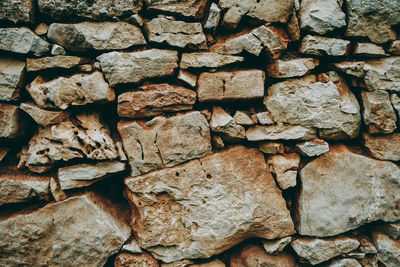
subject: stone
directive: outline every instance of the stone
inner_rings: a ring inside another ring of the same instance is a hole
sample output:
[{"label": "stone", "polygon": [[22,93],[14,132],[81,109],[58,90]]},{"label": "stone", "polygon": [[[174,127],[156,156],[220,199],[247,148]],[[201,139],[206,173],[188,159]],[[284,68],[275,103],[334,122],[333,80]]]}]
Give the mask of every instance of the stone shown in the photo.
[{"label": "stone", "polygon": [[400,208],[397,204],[400,196],[396,193],[400,187],[400,169],[392,162],[375,160],[352,152],[344,145],[331,146],[330,151],[320,156],[309,163],[300,171],[301,188],[295,212],[297,220],[296,227],[300,235],[315,236],[321,237],[332,236],[349,231],[367,223],[379,220],[388,221],[400,220]]},{"label": "stone", "polygon": [[362,61],[344,61],[346,62],[333,63],[334,67],[340,71],[348,75],[358,78],[363,78],[365,74],[364,69],[364,62]]},{"label": "stone", "polygon": [[271,59],[277,59],[286,48],[289,40],[283,29],[273,26],[265,26],[263,25],[249,32],[247,31],[240,32],[229,36],[228,38],[219,40],[216,44],[209,48],[211,51],[223,54],[229,54],[233,55],[245,52],[258,56],[261,54],[266,54]]},{"label": "stone", "polygon": [[47,34],[49,26],[45,23],[41,23],[37,25],[34,31],[35,33],[36,34],[40,36]]},{"label": "stone", "polygon": [[196,100],[196,93],[193,91],[181,86],[172,85],[165,83],[161,84],[156,84],[144,85],[138,88],[138,90],[127,92],[119,95],[118,100],[118,114],[120,117],[133,118],[139,118],[150,117],[160,115],[166,112],[174,112],[187,110],[191,110]]},{"label": "stone", "polygon": [[200,112],[196,111],[167,118],[160,116],[153,119],[147,122],[141,121],[120,121],[118,124],[118,130],[122,138],[124,147],[131,167],[131,176],[137,176],[155,170],[167,167],[171,167],[189,160],[203,157],[211,152],[210,133],[208,122]]},{"label": "stone", "polygon": [[313,140],[307,141],[297,144],[296,145],[297,150],[302,154],[309,157],[314,157],[319,156],[329,151],[329,145],[326,141],[319,139],[315,139]]},{"label": "stone", "polygon": [[319,60],[311,58],[296,58],[298,59],[284,60],[278,60],[267,65],[267,70],[268,76],[276,78],[285,78],[298,77],[306,75],[310,73],[313,69],[319,65]]},{"label": "stone", "polygon": [[32,0],[4,0],[0,2],[0,20],[7,20],[16,23],[23,22],[34,23],[34,17],[35,2]]},{"label": "stone", "polygon": [[74,56],[55,56],[53,57],[47,57],[35,59],[28,58],[27,61],[26,67],[28,72],[40,71],[41,70],[57,68],[62,69],[70,69],[79,65],[87,62],[87,60],[83,58]]},{"label": "stone", "polygon": [[400,55],[400,40],[396,40],[392,42],[389,49],[389,52],[394,55]]},{"label": "stone", "polygon": [[327,263],[326,267],[360,267],[364,266],[360,264],[356,259],[350,258],[344,258],[342,259],[338,259],[332,260],[328,265]]},{"label": "stone", "polygon": [[369,254],[376,254],[377,252],[377,251],[374,245],[370,239],[366,236],[359,236],[358,238],[360,242],[360,246],[359,249],[362,253]]},{"label": "stone", "polygon": [[29,174],[24,174],[19,172],[12,171],[0,174],[0,206],[9,203],[18,203],[25,202],[36,199],[37,200],[44,200],[48,201],[50,196],[49,181],[49,176],[41,176]]},{"label": "stone", "polygon": [[400,244],[400,240],[394,240],[392,239],[388,236],[381,232],[377,231],[373,231],[372,234],[372,239],[377,249],[377,254],[379,261],[388,267],[395,267],[400,265],[400,249],[399,251]]},{"label": "stone", "polygon": [[363,267],[378,267],[378,259],[376,253],[375,255],[371,254],[367,254],[364,258],[359,260]]},{"label": "stone", "polygon": [[207,19],[204,25],[204,29],[209,30],[213,32],[216,30],[219,24],[221,17],[221,10],[216,3],[212,3],[210,7]]},{"label": "stone", "polygon": [[22,110],[30,116],[37,124],[45,126],[56,124],[64,120],[70,116],[70,113],[67,111],[53,111],[42,109],[33,103],[32,102],[29,102],[25,103],[21,103],[20,108]]},{"label": "stone", "polygon": [[270,23],[286,23],[289,19],[289,17],[292,13],[292,9],[294,5],[294,0],[286,0],[282,1],[274,0],[228,0],[220,0],[219,4],[223,10],[227,10],[223,18],[222,25],[227,29],[231,30],[235,29],[240,22],[243,17],[246,16],[254,19],[260,21]]},{"label": "stone", "polygon": [[93,112],[82,112],[71,117],[57,124],[45,127],[39,127],[37,131],[29,142],[27,150],[22,153],[19,165],[24,165],[34,172],[44,172],[50,170],[56,162],[64,161],[66,162],[75,159],[108,160],[113,160],[120,156],[110,135],[110,130],[102,121],[99,113]]},{"label": "stone", "polygon": [[[348,23],[346,32],[346,36],[353,37],[368,37],[373,43],[382,44],[396,39],[396,32],[390,27],[400,23],[400,6],[398,1],[384,0],[383,1],[377,0],[369,0],[365,1],[357,0],[346,0],[346,10]],[[371,14],[375,14],[372,17]]]},{"label": "stone", "polygon": [[60,185],[59,185],[54,177],[51,177],[49,187],[50,187],[50,191],[53,197],[56,201],[62,201],[68,198],[64,191],[61,190]]},{"label": "stone", "polygon": [[51,52],[51,54],[55,56],[60,55],[66,55],[66,52],[64,48],[56,44],[55,43],[52,47]]},{"label": "stone", "polygon": [[100,61],[102,71],[111,87],[120,84],[139,83],[150,78],[159,78],[167,76],[172,76],[178,66],[178,53],[177,51],[153,49],[141,51],[126,53],[117,52],[115,51],[103,54],[96,58]]},{"label": "stone", "polygon": [[268,158],[267,164],[269,169],[272,174],[274,174],[278,184],[281,189],[283,190],[296,186],[297,170],[299,166],[300,160],[300,156],[294,152],[290,154],[278,155],[273,155]]},{"label": "stone", "polygon": [[96,0],[83,2],[79,1],[61,0],[38,0],[37,4],[40,12],[51,17],[52,18],[58,20],[80,20],[84,19],[97,20],[108,20],[115,17],[125,17],[139,12],[143,8],[142,0]]},{"label": "stone", "polygon": [[400,57],[389,57],[375,60],[371,60],[367,61],[364,66],[365,75],[364,79],[365,85],[367,89],[372,91],[379,90],[384,90],[398,92],[400,91]]},{"label": "stone", "polygon": [[292,241],[291,245],[294,250],[301,258],[314,265],[324,262],[330,259],[358,248],[360,244],[356,238],[345,236],[339,236],[335,237],[322,239],[321,238],[301,237],[293,241]]},{"label": "stone", "polygon": [[12,139],[21,137],[23,135],[26,128],[26,122],[22,119],[24,119],[23,115],[18,106],[13,105],[4,103],[0,103],[0,138]]},{"label": "stone", "polygon": [[392,222],[382,223],[375,227],[377,228],[377,229],[387,235],[392,239],[399,239],[400,237],[400,221],[396,221],[398,222]]},{"label": "stone", "polygon": [[225,147],[223,139],[219,136],[215,135],[211,137],[212,148],[213,147],[215,149],[221,149]]},{"label": "stone", "polygon": [[116,50],[128,48],[132,46],[145,45],[146,42],[139,28],[126,22],[81,22],[83,23],[71,24],[52,23],[49,27],[47,36],[50,40],[68,50],[75,52],[83,52],[95,50]]},{"label": "stone", "polygon": [[299,15],[300,25],[301,29],[307,31],[321,35],[324,35],[335,30],[342,28],[346,26],[346,15],[342,10],[342,6],[343,0],[302,0],[300,7]]},{"label": "stone", "polygon": [[275,255],[278,254],[284,250],[286,246],[290,244],[292,240],[292,237],[290,236],[275,240],[262,240],[261,242],[265,251],[269,254],[271,255]]},{"label": "stone", "polygon": [[132,240],[125,244],[122,248],[122,250],[127,251],[134,253],[141,253],[143,252],[136,240],[137,239],[132,239]]},{"label": "stone", "polygon": [[174,14],[181,16],[188,17],[195,19],[203,19],[205,11],[208,5],[209,0],[182,0],[178,1],[174,0],[147,0],[148,4],[149,2],[148,10],[152,11],[169,13]]},{"label": "stone", "polygon": [[375,44],[369,43],[359,43],[359,42],[355,44],[353,51],[353,55],[364,57],[383,57],[387,56],[383,47]]},{"label": "stone", "polygon": [[193,261],[189,260],[185,259],[187,260],[176,261],[171,263],[163,263],[162,262],[161,267],[186,267],[190,264],[193,264]]},{"label": "stone", "polygon": [[26,88],[28,92],[37,105],[42,108],[53,108],[65,110],[71,105],[80,106],[92,103],[102,103],[113,102],[115,99],[115,93],[113,89],[111,89],[105,80],[102,73],[98,71],[88,74],[76,74],[70,77],[60,77],[50,81],[46,81],[40,76],[34,79]]},{"label": "stone", "polygon": [[130,16],[128,20],[131,23],[137,26],[142,27],[144,23],[144,21],[142,17],[138,14],[134,14]]},{"label": "stone", "polygon": [[90,64],[82,64],[84,65],[79,65],[78,68],[79,71],[83,72],[87,72],[89,73],[93,71],[93,66]]},{"label": "stone", "polygon": [[224,109],[218,106],[213,106],[212,116],[210,122],[211,131],[217,133],[222,134],[223,137],[229,140],[245,139],[245,130],[243,126],[237,125],[232,117],[227,113],[226,113]]},{"label": "stone", "polygon": [[204,35],[201,23],[188,23],[183,21],[179,21],[171,20],[167,18],[154,18],[145,24],[144,28],[147,34],[147,38],[148,38],[150,42],[155,43],[161,44],[165,43],[171,46],[182,48],[195,49],[199,49],[203,50],[207,49],[206,36]]},{"label": "stone", "polygon": [[11,58],[5,58],[1,57],[0,60],[0,101],[14,101],[19,99],[20,95],[20,91],[24,84],[25,80],[25,62]]},{"label": "stone", "polygon": [[115,259],[114,262],[114,267],[136,267],[134,266],[141,267],[139,266],[148,267],[159,267],[159,263],[158,262],[151,254],[147,253],[136,254],[124,253],[119,253]]},{"label": "stone", "polygon": [[290,254],[286,252],[281,253],[277,255],[270,255],[265,252],[263,248],[255,244],[250,244],[246,245],[242,245],[234,251],[232,256],[230,260],[230,267],[241,267],[245,266],[258,267],[268,266],[269,267],[283,267],[281,266],[290,267],[298,267],[294,257]]},{"label": "stone", "polygon": [[299,52],[307,55],[322,56],[347,56],[350,50],[351,41],[341,39],[326,37],[318,36],[306,35],[302,40],[300,45]]},{"label": "stone", "polygon": [[230,72],[223,72],[225,71],[211,73],[207,71],[199,75],[198,82],[197,93],[199,102],[230,100],[244,100],[260,98],[264,96],[264,87],[265,73],[262,71],[253,69],[255,70],[241,70]]},{"label": "stone", "polygon": [[260,144],[259,143],[258,149],[264,153],[267,154],[283,154],[285,150],[285,149],[284,145],[280,143],[270,142],[264,142]]},{"label": "stone", "polygon": [[360,109],[358,102],[353,94],[344,82],[334,83],[331,81],[325,83],[317,81],[315,75],[310,75],[300,79],[293,79],[274,84],[268,88],[268,96],[265,97],[264,103],[267,109],[272,115],[274,121],[280,123],[287,123],[293,125],[299,125],[309,128],[319,128],[319,135],[323,138],[336,140],[354,138],[358,136],[361,122]]},{"label": "stone", "polygon": [[309,140],[313,139],[317,137],[317,132],[315,128],[307,128],[300,125],[290,125],[276,124],[278,125],[260,126],[261,125],[251,126],[246,132],[246,137],[248,141],[253,141],[274,140]]},{"label": "stone", "polygon": [[180,65],[181,69],[196,68],[218,68],[226,66],[232,64],[242,62],[244,61],[244,58],[239,56],[225,55],[220,54],[212,52],[199,52],[195,53],[183,53],[181,58]]},{"label": "stone", "polygon": [[30,53],[36,56],[42,56],[49,52],[49,48],[50,44],[42,39],[33,32],[27,27],[23,27],[19,28],[0,28],[0,50],[10,51],[11,52],[21,54],[28,54]]},{"label": "stone", "polygon": [[[291,41],[297,41],[299,40],[301,36],[299,22],[296,11],[296,9],[293,9],[291,17],[286,25],[285,29],[289,36]],[[296,1],[298,0],[294,0]]]},{"label": "stone", "polygon": [[206,263],[196,264],[192,264],[188,266],[192,267],[224,267],[226,266],[221,260],[217,259],[214,260]]},{"label": "stone", "polygon": [[6,157],[10,151],[10,149],[9,148],[1,147],[0,148],[0,162],[2,162]]},{"label": "stone", "polygon": [[400,133],[393,133],[388,135],[380,136],[375,136],[365,133],[362,134],[363,140],[364,145],[372,156],[377,159],[383,160],[400,161],[400,152],[397,148],[400,143]]},{"label": "stone", "polygon": [[197,76],[194,74],[184,70],[180,69],[177,76],[177,79],[188,85],[192,88],[195,88],[197,84]]},{"label": "stone", "polygon": [[63,201],[51,203],[37,210],[18,213],[3,219],[0,223],[0,254],[4,256],[0,258],[0,265],[7,266],[26,265],[24,266],[56,265],[60,266],[66,263],[70,266],[103,266],[111,255],[117,253],[125,241],[129,238],[131,230],[128,224],[123,220],[119,210],[109,201],[94,193],[88,193],[74,196]]},{"label": "stone", "polygon": [[92,164],[79,164],[66,167],[59,168],[57,176],[62,190],[84,187],[88,186],[96,182],[122,172],[125,170],[125,164],[121,162],[115,161],[107,161],[103,162],[99,162]]},{"label": "stone", "polygon": [[397,120],[395,112],[391,104],[389,93],[385,91],[380,90],[378,91],[371,91],[373,92],[362,91],[361,93],[363,108],[364,112],[363,113],[364,122],[367,127],[370,134],[376,134],[381,133],[388,134],[393,132],[397,128],[396,124]]},{"label": "stone", "polygon": [[255,116],[258,123],[262,125],[269,125],[274,123],[271,113],[268,111],[264,111],[266,112],[259,112],[255,114],[252,115],[252,117]]},{"label": "stone", "polygon": [[155,171],[143,176],[126,179],[127,195],[133,209],[131,223],[139,244],[153,254],[156,258],[168,263],[182,259],[206,258],[218,254],[248,238],[255,237],[270,239],[285,237],[294,233],[293,224],[286,203],[267,168],[263,154],[256,149],[251,149],[240,146],[235,146],[201,159],[192,161],[172,168]]},{"label": "stone", "polygon": [[241,111],[236,111],[233,117],[234,120],[236,124],[243,125],[253,125],[254,123],[251,119],[245,112]]}]

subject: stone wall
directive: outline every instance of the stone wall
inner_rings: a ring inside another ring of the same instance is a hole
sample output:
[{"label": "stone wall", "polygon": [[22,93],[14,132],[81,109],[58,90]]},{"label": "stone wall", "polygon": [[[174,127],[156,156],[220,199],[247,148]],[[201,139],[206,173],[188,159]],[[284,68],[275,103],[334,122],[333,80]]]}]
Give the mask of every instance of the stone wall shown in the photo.
[{"label": "stone wall", "polygon": [[322,266],[349,267],[400,266],[400,120],[400,0],[70,0],[0,0],[0,266],[64,266],[263,267]]}]

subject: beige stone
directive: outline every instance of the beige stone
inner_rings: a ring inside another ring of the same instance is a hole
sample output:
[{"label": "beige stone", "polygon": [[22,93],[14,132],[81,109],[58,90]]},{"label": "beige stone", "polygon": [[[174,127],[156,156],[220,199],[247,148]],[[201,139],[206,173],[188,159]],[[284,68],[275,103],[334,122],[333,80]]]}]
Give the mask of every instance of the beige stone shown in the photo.
[{"label": "beige stone", "polygon": [[353,54],[353,55],[365,57],[381,57],[388,56],[382,46],[370,43],[356,43],[354,47]]},{"label": "beige stone", "polygon": [[250,127],[246,132],[246,136],[247,140],[252,141],[275,140],[309,140],[313,139],[317,137],[317,132],[315,128],[310,128],[304,127],[300,125],[290,125],[276,124],[278,125],[262,126],[258,125]]},{"label": "beige stone", "polygon": [[179,15],[180,16],[188,17],[196,19],[200,19],[204,17],[205,10],[209,1],[207,0],[182,0],[178,1],[174,0],[148,0],[147,2],[149,3],[148,10],[161,12],[165,12]]},{"label": "beige stone", "polygon": [[212,3],[209,10],[207,19],[204,25],[204,28],[213,32],[216,30],[219,24],[221,17],[221,10],[217,4],[216,3]]},{"label": "beige stone", "polygon": [[260,143],[258,147],[260,151],[261,151],[266,154],[283,154],[285,149],[283,144],[279,143],[271,142],[262,142],[264,143]]},{"label": "beige stone", "polygon": [[303,76],[310,73],[315,67],[319,65],[319,61],[317,59],[309,58],[296,58],[298,59],[284,60],[278,60],[267,65],[267,70],[268,76],[276,78],[285,78],[298,77]]},{"label": "beige stone", "polygon": [[219,136],[215,135],[214,134],[211,138],[212,147],[215,149],[221,149],[225,147],[225,145],[223,139]]},{"label": "beige stone", "polygon": [[49,187],[50,187],[50,191],[53,197],[56,201],[62,201],[66,199],[67,199],[67,195],[65,193],[60,187],[60,186],[54,177],[51,177]]},{"label": "beige stone", "polygon": [[370,135],[364,132],[362,136],[363,137],[364,145],[372,156],[378,159],[383,160],[400,161],[400,152],[398,148],[400,144],[400,133],[394,133],[387,135],[380,136],[376,136]]},{"label": "beige stone", "polygon": [[244,61],[244,57],[239,56],[225,55],[220,54],[212,52],[198,52],[194,53],[183,53],[181,58],[180,65],[181,69],[198,68],[217,68],[226,66],[232,64],[242,62]]},{"label": "beige stone", "polygon": [[377,254],[379,261],[388,267],[395,267],[400,265],[400,240],[394,240],[392,239],[388,236],[381,232],[377,231],[373,231],[372,234],[372,239],[377,249]]},{"label": "beige stone", "polygon": [[180,69],[177,76],[177,79],[188,85],[192,88],[195,88],[197,84],[197,76],[194,74],[190,72]]},{"label": "beige stone", "polygon": [[53,111],[42,109],[35,104],[31,102],[27,102],[29,103],[21,103],[20,108],[22,110],[28,114],[36,123],[40,125],[47,126],[55,124],[60,122],[64,120],[70,116],[70,113],[67,111]]},{"label": "beige stone", "polygon": [[263,247],[267,253],[272,255],[276,255],[283,251],[284,250],[286,246],[290,244],[292,240],[292,237],[290,236],[279,239],[273,240],[261,240]]},{"label": "beige stone", "polygon": [[249,116],[249,115],[242,111],[236,111],[233,117],[234,120],[236,124],[243,125],[253,125],[254,123]]},{"label": "beige stone", "polygon": [[158,261],[150,254],[149,253],[135,254],[125,253],[121,253],[119,254],[118,254],[114,261],[114,267],[158,267],[159,265]]},{"label": "beige stone", "polygon": [[35,31],[35,34],[39,35],[39,36],[47,34],[49,26],[45,23],[41,22],[43,23],[38,24],[35,28],[34,33]]},{"label": "beige stone", "polygon": [[396,40],[392,42],[389,49],[389,52],[394,55],[400,55],[400,40]]},{"label": "beige stone", "polygon": [[88,60],[80,57],[72,56],[65,56],[59,55],[61,56],[48,57],[40,58],[36,59],[28,58],[26,67],[28,72],[39,71],[47,69],[52,69],[56,68],[63,69],[70,69],[84,63],[88,62]]},{"label": "beige stone", "polygon": [[217,133],[222,134],[224,138],[232,140],[245,139],[245,130],[243,126],[237,125],[232,117],[227,113],[226,113],[224,109],[218,106],[214,106],[210,122],[210,125],[211,131]]},{"label": "beige stone", "polygon": [[24,84],[25,78],[25,62],[11,58],[0,57],[0,101],[11,101],[18,100],[20,96],[20,91]]},{"label": "beige stone", "polygon": [[196,264],[192,264],[188,266],[192,267],[224,267],[226,266],[221,260],[217,259],[214,260],[206,263]]},{"label": "beige stone", "polygon": [[318,156],[329,151],[329,145],[326,141],[319,139],[316,139],[308,141],[297,144],[296,145],[297,150],[302,154],[307,156],[310,157]]},{"label": "beige stone", "polygon": [[334,67],[338,69],[340,71],[348,75],[353,76],[357,78],[363,78],[365,74],[364,71],[364,64],[366,64],[362,61],[344,61],[346,62],[333,63]]},{"label": "beige stone", "polygon": [[390,57],[379,59],[366,61],[364,65],[364,69],[365,75],[364,80],[366,88],[371,91],[380,90],[384,90],[388,91],[399,92],[400,80],[400,57]]},{"label": "beige stone", "polygon": [[350,41],[341,39],[327,37],[307,35],[302,39],[300,47],[299,52],[307,55],[322,56],[345,56],[349,54],[350,48]]},{"label": "beige stone", "polygon": [[13,105],[4,103],[0,103],[0,138],[4,138],[9,139],[21,137],[24,133],[26,127],[26,123],[23,119],[23,115],[21,111],[18,106]]},{"label": "beige stone", "polygon": [[297,170],[299,166],[300,160],[300,156],[294,152],[290,154],[278,155],[273,155],[268,158],[267,164],[270,170],[275,176],[279,186],[282,190],[288,189],[287,188],[296,186]]}]

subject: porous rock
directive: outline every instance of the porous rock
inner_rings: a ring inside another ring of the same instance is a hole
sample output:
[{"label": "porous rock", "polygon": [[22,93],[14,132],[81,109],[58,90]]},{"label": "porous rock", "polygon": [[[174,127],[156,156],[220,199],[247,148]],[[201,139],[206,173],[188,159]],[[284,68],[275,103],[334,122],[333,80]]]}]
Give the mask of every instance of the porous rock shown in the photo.
[{"label": "porous rock", "polygon": [[126,253],[121,253],[116,256],[116,257],[114,261],[114,267],[159,267],[159,263],[158,262],[151,254],[147,253],[136,254]]},{"label": "porous rock", "polygon": [[20,89],[23,87],[25,79],[25,62],[11,58],[5,58],[1,57],[0,60],[0,101],[9,101],[18,100],[20,96]]},{"label": "porous rock", "polygon": [[15,23],[22,22],[26,22],[33,23],[34,21],[34,13],[35,1],[33,0],[4,0],[0,2],[0,20],[7,20],[11,21]]},{"label": "porous rock", "polygon": [[219,24],[221,17],[221,10],[216,3],[212,3],[209,10],[208,17],[204,25],[204,27],[206,30],[215,31]]}]

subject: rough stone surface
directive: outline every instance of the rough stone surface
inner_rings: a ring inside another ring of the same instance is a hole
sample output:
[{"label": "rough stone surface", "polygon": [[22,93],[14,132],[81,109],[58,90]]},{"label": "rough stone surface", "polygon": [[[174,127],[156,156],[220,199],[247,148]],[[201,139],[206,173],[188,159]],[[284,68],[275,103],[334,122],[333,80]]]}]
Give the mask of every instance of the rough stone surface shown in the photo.
[{"label": "rough stone surface", "polygon": [[126,243],[122,248],[123,250],[128,251],[134,253],[141,253],[143,252],[136,240],[137,239],[132,239],[132,240]]},{"label": "rough stone surface", "polygon": [[221,10],[216,3],[212,3],[210,7],[208,17],[204,25],[204,29],[208,30],[215,31],[219,24],[221,17]]},{"label": "rough stone surface", "polygon": [[25,79],[25,62],[11,58],[0,58],[0,101],[9,101],[18,100],[20,96],[20,90],[23,86]]},{"label": "rough stone surface", "polygon": [[304,0],[301,2],[299,15],[300,25],[301,29],[322,35],[332,31],[346,26],[346,15],[342,10],[342,6],[343,0]]},{"label": "rough stone surface", "polygon": [[399,92],[400,84],[400,57],[390,57],[377,60],[371,60],[366,62],[364,67],[365,75],[364,79],[365,85],[368,89],[372,91],[377,90],[383,90]]},{"label": "rough stone surface", "polygon": [[264,88],[265,72],[258,70],[239,70],[241,71],[227,72],[214,72],[216,73],[204,72],[199,77],[197,90],[198,98],[199,102],[229,100],[242,100],[260,98],[264,96]]},{"label": "rough stone surface", "polygon": [[137,176],[155,170],[167,167],[171,167],[189,160],[203,157],[210,153],[211,149],[210,138],[210,130],[207,120],[198,112],[190,112],[190,113],[174,116],[169,118],[161,117],[157,117],[148,122],[138,121],[133,122],[123,121],[119,122],[118,127],[119,132],[123,140],[123,144],[128,157],[131,168],[131,176]]},{"label": "rough stone surface", "polygon": [[180,1],[174,0],[148,0],[149,5],[148,8],[151,11],[157,11],[175,14],[180,16],[189,17],[196,19],[200,19],[203,18],[209,0],[178,0]]},{"label": "rough stone surface", "polygon": [[180,69],[177,76],[177,79],[181,81],[185,84],[190,86],[191,88],[195,88],[197,84],[197,76],[194,74],[190,72]]},{"label": "rough stone surface", "polygon": [[400,152],[397,148],[400,143],[400,133],[393,133],[389,135],[379,136],[375,136],[365,133],[361,136],[363,137],[364,145],[366,147],[373,157],[382,160],[400,161]]},{"label": "rough stone surface", "polygon": [[211,131],[217,133],[221,134],[227,139],[235,140],[240,139],[245,139],[245,131],[244,127],[241,126],[236,124],[234,120],[230,115],[226,113],[224,109],[218,106],[214,106],[213,109],[212,116],[210,121],[210,125]]},{"label": "rough stone surface", "polygon": [[42,109],[33,103],[29,102],[27,103],[23,103],[20,105],[20,109],[27,113],[36,123],[40,125],[47,126],[55,124],[60,122],[64,120],[70,116],[70,113],[67,111],[54,111],[46,110]]},{"label": "rough stone surface", "polygon": [[277,124],[279,125],[263,126],[258,125],[250,127],[246,132],[246,136],[247,140],[252,141],[275,140],[309,140],[313,139],[317,137],[317,133],[316,129],[312,128],[308,128],[298,125],[289,125]]},{"label": "rough stone surface", "polygon": [[270,170],[275,176],[279,187],[283,190],[296,186],[297,171],[300,161],[300,156],[294,152],[290,154],[280,155],[273,155],[268,158],[267,164]]},{"label": "rough stone surface", "polygon": [[326,267],[360,267],[364,266],[360,264],[356,259],[350,258],[344,258],[342,259],[338,259],[332,260],[328,265],[327,263]]},{"label": "rough stone surface", "polygon": [[318,56],[344,56],[348,55],[350,48],[350,41],[334,38],[308,35],[303,38],[300,46],[299,51],[304,54]]},{"label": "rough stone surface", "polygon": [[296,147],[299,151],[301,153],[306,156],[311,157],[318,156],[329,151],[329,145],[326,141],[319,139],[315,139],[309,141],[303,142],[296,145]]},{"label": "rough stone surface", "polygon": [[236,111],[233,117],[234,120],[236,124],[243,125],[253,125],[254,123],[249,116],[245,112],[241,111]]},{"label": "rough stone surface", "polygon": [[379,225],[379,229],[384,233],[388,235],[390,238],[395,239],[399,239],[400,237],[400,221],[396,222],[390,223],[381,223],[383,224]]},{"label": "rough stone surface", "polygon": [[354,47],[353,54],[353,55],[367,57],[380,57],[387,56],[382,46],[380,46],[370,43],[356,43]]},{"label": "rough stone surface", "polygon": [[55,56],[60,55],[66,55],[66,52],[64,48],[56,44],[55,43],[52,47],[51,52],[51,54]]},{"label": "rough stone surface", "polygon": [[4,103],[0,103],[0,138],[4,138],[8,139],[13,138],[17,138],[23,135],[26,125],[24,121],[23,122],[23,117],[21,112],[18,106],[13,105]]},{"label": "rough stone surface", "polygon": [[56,68],[63,69],[69,69],[75,67],[88,61],[83,58],[74,56],[55,56],[53,57],[48,57],[36,59],[29,59],[28,57],[26,67],[28,72],[38,71],[48,69],[52,69]]},{"label": "rough stone surface", "polygon": [[224,267],[226,266],[221,260],[217,259],[206,263],[196,264],[191,264],[190,267]]},{"label": "rough stone surface", "polygon": [[375,232],[372,232],[372,239],[377,249],[379,261],[383,263],[385,266],[390,267],[395,267],[400,265],[400,240],[394,240],[392,239],[388,236],[383,233],[377,231],[373,231]]},{"label": "rough stone surface", "polygon": [[390,46],[389,51],[391,54],[396,55],[400,55],[400,40],[395,40],[397,41],[393,41]]},{"label": "rough stone surface", "polygon": [[77,105],[79,106],[91,103],[105,103],[114,101],[115,97],[115,93],[114,92],[105,81],[102,73],[97,71],[91,74],[76,74],[70,77],[62,77],[49,81],[44,81],[42,77],[38,76],[27,88],[27,90],[37,105],[42,108],[55,108],[65,110],[71,105]]},{"label": "rough stone surface", "polygon": [[363,78],[365,74],[364,69],[364,62],[360,61],[348,61],[344,62],[336,63],[333,64],[335,68],[336,68],[340,71],[348,75],[353,76],[359,78]]},{"label": "rough stone surface", "polygon": [[199,23],[189,23],[182,21],[178,21],[172,20],[165,18],[155,18],[145,24],[145,28],[149,41],[155,43],[165,43],[172,46],[176,47],[194,49],[207,49],[206,38],[203,32],[202,25]]},{"label": "rough stone surface", "polygon": [[142,51],[129,53],[111,52],[102,55],[97,58],[100,61],[102,70],[111,87],[119,84],[138,83],[150,78],[156,78],[174,75],[175,70],[178,66],[178,52],[170,50],[151,49]]},{"label": "rough stone surface", "polygon": [[20,54],[26,54],[31,53],[36,56],[42,56],[49,52],[49,44],[38,36],[28,28],[23,27],[21,28],[0,28],[0,50],[8,51]]},{"label": "rough stone surface", "polygon": [[135,211],[132,217],[131,224],[138,238],[139,244],[148,250],[157,258],[167,263],[185,258],[205,258],[223,251],[247,238],[256,236],[271,239],[287,236],[294,233],[292,221],[281,194],[268,170],[262,153],[255,149],[249,149],[241,146],[237,146],[199,160],[194,160],[188,163],[172,168],[153,172],[144,176],[126,179],[125,183],[128,187],[128,196]]},{"label": "rough stone surface", "polygon": [[306,75],[310,73],[315,67],[319,65],[319,61],[317,59],[309,58],[297,58],[299,59],[283,60],[278,60],[267,65],[267,70],[268,76],[276,78],[285,78],[298,77]]},{"label": "rough stone surface", "polygon": [[125,253],[122,253],[118,254],[114,261],[114,267],[136,267],[134,266],[141,267],[159,267],[159,263],[158,262],[152,255],[148,253],[136,254]]},{"label": "rough stone surface", "polygon": [[340,236],[336,237],[323,239],[319,238],[302,237],[291,242],[291,246],[300,257],[304,259],[308,262],[314,265],[324,262],[330,259],[358,248],[360,244],[358,240],[355,238],[344,236]]},{"label": "rough stone surface", "polygon": [[284,250],[286,246],[290,244],[292,240],[292,238],[290,235],[289,237],[285,237],[280,239],[274,240],[261,240],[263,247],[268,254],[274,255],[278,254]]},{"label": "rough stone surface", "polygon": [[[68,266],[103,266],[111,255],[117,252],[129,237],[131,231],[126,222],[119,218],[115,206],[96,195],[88,193],[80,196],[72,197],[64,201],[49,204],[38,210],[28,213],[17,214],[2,220],[0,224],[0,264],[4,266],[13,266],[17,265],[36,266],[45,264],[62,265],[68,262]],[[17,234],[21,232],[25,234]]]},{"label": "rough stone surface", "polygon": [[268,111],[271,113],[275,122],[287,123],[295,125],[299,125],[310,128],[318,128],[321,137],[329,139],[339,139],[354,138],[358,136],[361,121],[360,114],[360,107],[355,97],[343,81],[337,85],[331,81],[325,83],[317,81],[313,74],[302,79],[294,79],[275,84],[268,88],[268,95],[264,101]]},{"label": "rough stone surface", "polygon": [[52,195],[56,202],[57,201],[62,201],[68,198],[64,191],[62,191],[58,183],[54,177],[51,177],[50,180],[50,191]]},{"label": "rough stone surface", "polygon": [[26,22],[33,23],[34,21],[34,0],[4,0],[0,2],[0,20],[7,20],[11,21],[15,23],[22,22]]},{"label": "rough stone surface", "polygon": [[242,62],[244,61],[244,58],[239,56],[223,55],[217,53],[209,52],[199,52],[195,53],[183,53],[181,58],[180,65],[181,69],[196,68],[216,68],[223,67],[230,64]]},{"label": "rough stone surface", "polygon": [[285,149],[284,145],[280,143],[270,142],[263,142],[258,146],[259,150],[266,154],[283,154]]},{"label": "rough stone surface", "polygon": [[66,24],[54,23],[50,25],[47,36],[50,40],[68,50],[76,52],[83,52],[93,50],[116,50],[128,48],[135,45],[144,45],[146,42],[139,28],[126,22],[102,22],[98,23],[92,22],[84,22],[76,24]]},{"label": "rough stone surface", "polygon": [[399,189],[400,170],[396,165],[390,162],[374,160],[352,152],[343,145],[331,146],[331,150],[307,164],[300,172],[301,188],[297,206],[297,230],[302,235],[317,236],[321,237],[339,234],[376,220],[391,221],[400,219],[400,210],[398,205],[399,197],[397,193]]}]

